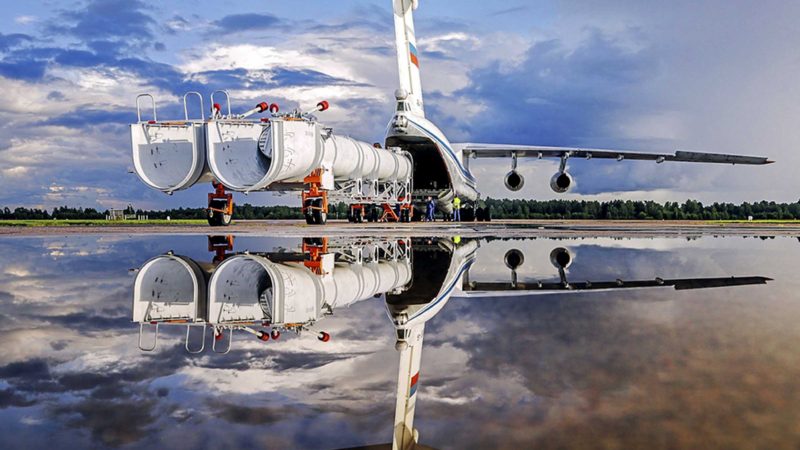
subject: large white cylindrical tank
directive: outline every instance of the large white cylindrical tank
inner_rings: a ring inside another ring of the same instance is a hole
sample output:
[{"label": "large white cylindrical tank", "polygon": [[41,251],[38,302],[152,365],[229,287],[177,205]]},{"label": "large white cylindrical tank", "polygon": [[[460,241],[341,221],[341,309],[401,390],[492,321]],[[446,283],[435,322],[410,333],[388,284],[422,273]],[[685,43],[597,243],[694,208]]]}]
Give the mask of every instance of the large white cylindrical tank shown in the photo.
[{"label": "large white cylindrical tank", "polygon": [[404,153],[375,147],[369,144],[344,136],[332,135],[323,142],[325,155],[323,160],[328,167],[332,167],[334,178],[339,180],[350,179],[366,179],[384,181],[403,181],[411,178],[412,166],[410,157]]},{"label": "large white cylindrical tank", "polygon": [[269,122],[229,121],[212,121],[207,124],[208,159],[210,168],[217,180],[230,189],[236,191],[256,191],[265,189],[271,184],[277,182],[302,182],[303,178],[321,165],[322,153],[318,127],[314,123],[303,121],[273,120]]},{"label": "large white cylindrical tank", "polygon": [[377,263],[355,264],[337,263],[332,277],[324,281],[326,296],[326,302],[334,308],[348,306],[356,302],[406,286],[411,280],[412,273],[410,260],[405,259],[393,261],[381,261]]},{"label": "large white cylindrical tank", "polygon": [[209,283],[209,321],[215,324],[254,323],[268,321],[274,324],[305,323],[317,320],[325,313],[324,304],[337,309],[407,285],[411,280],[410,260],[384,261],[377,263],[357,264],[337,263],[330,274],[321,277],[300,263],[275,263],[265,257],[257,255],[237,255],[227,259],[217,267]]},{"label": "large white cylindrical tank", "polygon": [[298,323],[316,319],[323,295],[321,283],[317,276],[300,264],[276,264],[259,255],[237,255],[227,259],[218,266],[209,283],[209,319],[212,324],[250,323],[266,321],[273,323]]},{"label": "large white cylindrical tank", "polygon": [[185,189],[199,182],[211,181],[212,177],[206,162],[206,150],[204,124],[197,122],[188,122],[137,123],[130,126],[130,135],[133,164],[136,173],[143,182],[152,188],[168,193]]},{"label": "large white cylindrical tank", "polygon": [[147,322],[186,322],[191,323],[204,320],[204,312],[207,295],[207,288],[205,274],[198,264],[186,257],[167,254],[155,257],[145,263],[137,274],[134,284],[133,309],[133,321],[142,323]]},{"label": "large white cylindrical tank", "polygon": [[337,180],[365,179],[376,179],[381,181],[406,180],[411,177],[412,167],[410,158],[407,154],[374,147],[366,143],[342,136],[323,136],[317,123],[304,120],[275,119],[268,122],[258,123],[246,121],[212,121],[208,123],[206,137],[209,167],[215,178],[228,188],[235,191],[255,191],[264,190],[274,183],[299,183],[314,170],[323,167],[330,169]]}]

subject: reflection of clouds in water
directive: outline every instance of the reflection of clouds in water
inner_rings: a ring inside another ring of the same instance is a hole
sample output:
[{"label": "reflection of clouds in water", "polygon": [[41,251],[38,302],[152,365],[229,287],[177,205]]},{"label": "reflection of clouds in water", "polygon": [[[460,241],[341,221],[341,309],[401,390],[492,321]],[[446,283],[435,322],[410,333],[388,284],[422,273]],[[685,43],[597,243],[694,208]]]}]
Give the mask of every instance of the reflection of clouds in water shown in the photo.
[{"label": "reflection of clouds in water", "polygon": [[[756,406],[794,418],[796,365],[789,345],[797,337],[791,325],[798,316],[791,266],[796,257],[787,240],[737,240],[541,240],[521,242],[526,266],[556,276],[547,256],[554,246],[566,246],[576,258],[568,273],[576,279],[763,275],[778,279],[768,286],[677,292],[670,289],[496,299],[454,298],[427,326],[416,421],[424,443],[436,447],[525,447],[535,444],[576,446],[593,436],[617,440],[629,447],[657,440],[667,417],[674,417],[676,446],[693,446],[693,437],[736,427],[759,435],[745,414]],[[13,262],[16,274],[0,273],[0,301],[4,306],[0,328],[7,342],[0,365],[0,432],[24,424],[27,428],[48,427],[55,437],[68,437],[79,446],[188,447],[278,446],[299,448],[340,447],[390,439],[397,363],[393,334],[381,298],[363,301],[317,323],[335,338],[323,345],[311,333],[263,343],[239,334],[231,354],[191,356],[184,352],[182,328],[163,327],[158,351],[150,355],[136,350],[136,328],[129,320],[132,278],[126,270],[168,249],[207,262],[205,236],[107,240],[93,247],[91,238],[78,243],[68,240],[66,248],[86,247],[89,256],[66,252],[64,258],[52,259],[44,251],[48,239],[23,239],[0,242],[0,263]],[[506,243],[483,244],[476,267],[501,266]],[[722,395],[731,413],[702,429],[691,427],[709,417]],[[241,248],[275,247],[275,241],[248,237]],[[774,414],[763,413],[755,419],[779,436]],[[42,436],[19,434],[17,442],[41,447]]]}]

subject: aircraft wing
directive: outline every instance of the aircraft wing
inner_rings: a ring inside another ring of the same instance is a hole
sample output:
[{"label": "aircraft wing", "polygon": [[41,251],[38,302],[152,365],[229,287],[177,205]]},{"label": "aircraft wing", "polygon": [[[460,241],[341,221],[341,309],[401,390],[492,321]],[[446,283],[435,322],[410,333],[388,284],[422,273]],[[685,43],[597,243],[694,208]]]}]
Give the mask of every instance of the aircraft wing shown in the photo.
[{"label": "aircraft wing", "polygon": [[462,289],[465,293],[521,291],[548,293],[606,290],[617,290],[654,287],[665,287],[672,286],[676,290],[685,290],[765,284],[773,279],[759,276],[743,277],[696,278],[682,279],[666,279],[656,278],[652,280],[638,280],[626,281],[618,279],[613,281],[589,282],[591,281],[565,283],[561,282],[520,282],[516,283],[506,282],[482,282],[468,281],[463,284]]},{"label": "aircraft wing", "polygon": [[766,157],[696,152],[679,150],[672,153],[654,153],[634,151],[569,147],[558,147],[536,146],[485,144],[466,143],[468,144],[453,144],[454,149],[460,148],[465,156],[476,158],[510,158],[514,156],[521,157],[548,158],[560,158],[564,157],[590,159],[594,158],[624,160],[636,160],[655,161],[659,163],[666,161],[735,164],[760,165],[774,163]]}]

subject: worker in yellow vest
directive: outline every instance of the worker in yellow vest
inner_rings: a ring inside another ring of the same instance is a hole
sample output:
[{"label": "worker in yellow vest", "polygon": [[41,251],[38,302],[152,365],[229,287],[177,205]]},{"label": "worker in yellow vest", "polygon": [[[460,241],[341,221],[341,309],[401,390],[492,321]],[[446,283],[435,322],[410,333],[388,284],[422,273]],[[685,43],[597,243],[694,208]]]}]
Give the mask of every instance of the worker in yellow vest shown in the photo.
[{"label": "worker in yellow vest", "polygon": [[460,198],[456,195],[453,200],[452,205],[453,203],[453,221],[458,222],[460,222],[461,218],[460,211],[461,206],[461,202]]}]

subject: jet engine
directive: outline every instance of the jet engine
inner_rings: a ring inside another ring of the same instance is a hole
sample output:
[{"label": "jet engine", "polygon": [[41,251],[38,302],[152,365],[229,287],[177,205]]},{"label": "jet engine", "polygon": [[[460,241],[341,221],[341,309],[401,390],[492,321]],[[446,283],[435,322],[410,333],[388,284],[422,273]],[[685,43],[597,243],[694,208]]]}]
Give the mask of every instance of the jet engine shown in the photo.
[{"label": "jet engine", "polygon": [[524,255],[520,250],[516,249],[511,249],[505,254],[504,258],[504,262],[507,267],[512,270],[515,270],[524,263]]},{"label": "jet engine", "polygon": [[567,192],[574,183],[574,179],[568,172],[564,171],[560,171],[555,174],[551,179],[550,184],[552,190],[557,193],[563,193]]},{"label": "jet engine", "polygon": [[515,170],[511,170],[504,178],[504,183],[507,189],[511,191],[519,191],[524,185],[524,179],[522,175]]},{"label": "jet engine", "polygon": [[552,265],[558,269],[567,269],[571,265],[573,260],[571,255],[569,251],[565,248],[561,247],[557,247],[551,251],[550,256],[550,260]]}]

